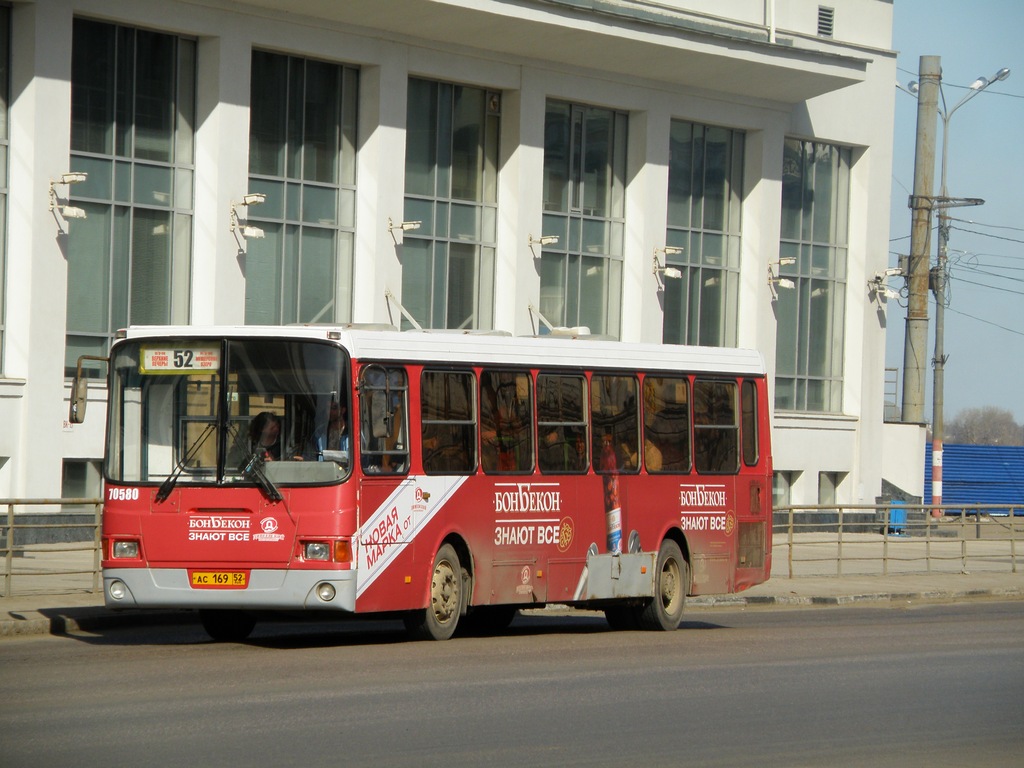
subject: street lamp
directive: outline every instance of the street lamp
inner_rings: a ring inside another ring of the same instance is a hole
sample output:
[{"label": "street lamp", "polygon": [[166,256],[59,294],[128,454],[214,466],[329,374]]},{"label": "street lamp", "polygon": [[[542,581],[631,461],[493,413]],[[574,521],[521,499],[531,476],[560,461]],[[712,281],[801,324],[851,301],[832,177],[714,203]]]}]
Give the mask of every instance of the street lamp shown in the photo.
[{"label": "street lamp", "polygon": [[[942,490],[942,467],[944,432],[943,404],[944,398],[944,315],[949,229],[947,209],[951,207],[983,204],[983,200],[972,198],[949,198],[947,187],[947,171],[949,126],[953,114],[963,105],[994,83],[1007,79],[1010,74],[1010,68],[1001,68],[991,78],[979,77],[968,87],[968,91],[951,109],[947,105],[940,80],[939,91],[941,102],[938,110],[943,126],[939,197],[932,199],[932,207],[938,209],[938,248],[937,263],[932,273],[932,289],[936,303],[935,350],[933,361],[933,415],[932,434],[933,442],[932,465],[932,516],[941,516]],[[918,90],[916,82],[911,82],[905,87],[897,83],[898,88],[916,96]]]}]

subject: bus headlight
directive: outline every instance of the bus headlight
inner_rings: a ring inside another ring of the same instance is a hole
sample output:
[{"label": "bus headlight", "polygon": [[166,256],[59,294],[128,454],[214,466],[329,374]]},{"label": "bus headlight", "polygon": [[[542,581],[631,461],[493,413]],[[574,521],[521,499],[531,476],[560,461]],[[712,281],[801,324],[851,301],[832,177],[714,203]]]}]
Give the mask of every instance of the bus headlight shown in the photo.
[{"label": "bus headlight", "polygon": [[336,594],[335,586],[327,582],[322,582],[316,587],[316,592],[319,599],[324,602],[329,602],[333,600]]},{"label": "bus headlight", "polygon": [[112,549],[112,558],[117,559],[137,559],[139,556],[139,543],[136,541],[114,541]]},{"label": "bus headlight", "polygon": [[331,545],[327,542],[305,542],[303,549],[303,559],[310,560],[329,561],[331,554]]}]

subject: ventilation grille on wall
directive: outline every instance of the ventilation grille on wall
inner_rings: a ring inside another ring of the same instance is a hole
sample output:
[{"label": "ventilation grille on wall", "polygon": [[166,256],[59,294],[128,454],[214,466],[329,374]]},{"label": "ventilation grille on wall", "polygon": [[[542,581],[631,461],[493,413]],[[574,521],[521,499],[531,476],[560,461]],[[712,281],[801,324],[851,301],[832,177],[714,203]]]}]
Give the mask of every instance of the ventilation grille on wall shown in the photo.
[{"label": "ventilation grille on wall", "polygon": [[818,11],[818,16],[817,31],[819,36],[833,38],[835,9],[823,6],[819,6]]}]

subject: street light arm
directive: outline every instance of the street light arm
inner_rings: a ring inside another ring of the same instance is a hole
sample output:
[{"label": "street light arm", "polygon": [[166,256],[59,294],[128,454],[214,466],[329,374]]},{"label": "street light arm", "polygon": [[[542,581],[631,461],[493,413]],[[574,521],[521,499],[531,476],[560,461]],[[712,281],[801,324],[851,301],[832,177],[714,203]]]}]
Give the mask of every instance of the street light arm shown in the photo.
[{"label": "street light arm", "polygon": [[[944,120],[948,120],[957,109],[976,95],[996,82],[1007,79],[1012,71],[1008,68],[1000,68],[990,79],[980,75],[969,87],[968,93],[948,112],[948,116],[944,116]],[[942,95],[944,107],[945,105],[944,95]]]},{"label": "street light arm", "polygon": [[994,83],[1008,78],[1010,74],[1010,68],[1001,68],[990,78],[980,76],[970,85],[968,91],[960,101],[956,103],[952,109],[946,110],[945,105],[944,91],[940,87],[940,97],[944,106],[939,111],[943,124],[943,137],[940,193],[943,198],[948,195],[946,184],[946,171],[949,124],[952,116],[961,106]]}]

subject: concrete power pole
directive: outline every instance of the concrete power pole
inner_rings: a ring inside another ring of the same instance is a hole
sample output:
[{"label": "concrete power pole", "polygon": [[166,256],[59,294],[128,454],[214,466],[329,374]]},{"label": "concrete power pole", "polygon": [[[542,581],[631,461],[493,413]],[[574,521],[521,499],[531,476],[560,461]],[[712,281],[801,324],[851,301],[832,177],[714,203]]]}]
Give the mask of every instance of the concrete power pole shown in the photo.
[{"label": "concrete power pole", "polygon": [[921,56],[919,64],[919,84],[914,183],[913,194],[908,202],[912,212],[911,246],[908,267],[908,306],[905,337],[902,421],[910,423],[924,423],[925,392],[928,331],[928,307],[930,252],[930,233],[935,163],[935,145],[941,65],[939,56]]}]

